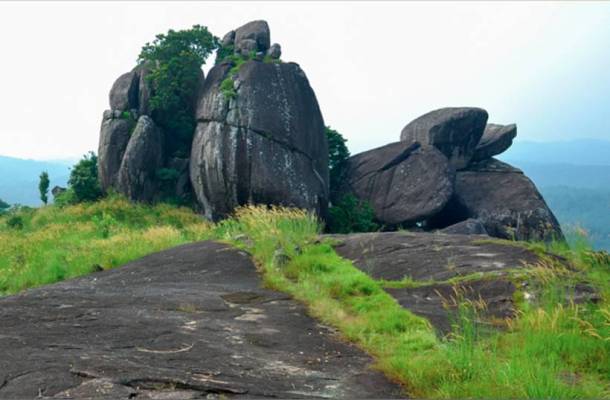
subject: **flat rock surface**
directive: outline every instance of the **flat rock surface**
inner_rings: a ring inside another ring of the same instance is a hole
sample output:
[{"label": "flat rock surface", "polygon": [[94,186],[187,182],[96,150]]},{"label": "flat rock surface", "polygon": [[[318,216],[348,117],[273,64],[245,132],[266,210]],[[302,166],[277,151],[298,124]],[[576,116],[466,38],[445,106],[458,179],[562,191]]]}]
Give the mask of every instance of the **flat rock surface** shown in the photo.
[{"label": "flat rock surface", "polygon": [[[402,232],[383,232],[332,236],[337,242],[335,249],[340,255],[353,261],[354,265],[376,279],[398,281],[408,277],[418,282],[414,285],[385,289],[402,306],[415,314],[426,318],[441,335],[449,333],[458,316],[458,305],[467,302],[477,307],[478,326],[494,326],[515,314],[513,295],[516,287],[503,275],[508,269],[522,268],[540,261],[533,252],[518,246],[490,241],[488,236],[455,234]],[[458,277],[470,275],[469,279],[452,283],[445,281]]]},{"label": "flat rock surface", "polygon": [[536,263],[540,259],[532,252],[519,246],[490,241],[488,236],[430,233],[400,232],[381,232],[343,235],[332,235],[338,242],[335,249],[339,255],[353,261],[355,266],[377,279],[398,280],[408,277],[420,281],[434,280],[441,281],[478,272],[499,272]]},{"label": "flat rock surface", "polygon": [[304,307],[282,294],[261,288],[260,279],[248,254],[214,242],[201,242],[183,246],[148,256],[119,268],[27,291],[0,300],[0,398],[97,398],[118,399],[137,398],[174,399],[232,397],[327,398],[390,398],[400,396],[400,388],[369,368],[372,359],[354,347],[339,340],[334,332],[306,316]]},{"label": "flat rock surface", "polygon": [[[430,322],[440,333],[445,334],[450,332],[453,324],[457,323],[457,303],[467,301],[480,306],[477,310],[479,318],[477,323],[491,325],[496,321],[502,321],[515,315],[513,296],[515,289],[514,284],[508,280],[495,278],[497,279],[483,279],[455,284],[433,284],[412,288],[390,288],[386,289],[398,302],[402,306],[408,309],[417,315],[427,318]],[[484,300],[484,307],[478,301]]]}]

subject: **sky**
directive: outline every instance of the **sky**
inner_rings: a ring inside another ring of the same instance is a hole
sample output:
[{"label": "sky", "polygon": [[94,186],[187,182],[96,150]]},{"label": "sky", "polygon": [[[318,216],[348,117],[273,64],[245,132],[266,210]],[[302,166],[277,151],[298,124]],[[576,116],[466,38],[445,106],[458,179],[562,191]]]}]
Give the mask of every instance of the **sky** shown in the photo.
[{"label": "sky", "polygon": [[0,2],[0,151],[2,155],[36,159],[73,159],[97,148],[102,112],[108,108],[108,93],[116,77],[134,67],[140,48],[157,34],[201,23],[220,38],[228,31],[256,18],[269,21],[272,41],[282,44],[282,60],[297,62],[306,73],[318,100],[326,123],[346,136],[352,154],[399,140],[400,131],[409,121],[433,109],[451,106],[479,106],[489,111],[489,122],[518,124],[518,140],[551,141],[585,138],[610,139],[610,2],[220,2]]}]

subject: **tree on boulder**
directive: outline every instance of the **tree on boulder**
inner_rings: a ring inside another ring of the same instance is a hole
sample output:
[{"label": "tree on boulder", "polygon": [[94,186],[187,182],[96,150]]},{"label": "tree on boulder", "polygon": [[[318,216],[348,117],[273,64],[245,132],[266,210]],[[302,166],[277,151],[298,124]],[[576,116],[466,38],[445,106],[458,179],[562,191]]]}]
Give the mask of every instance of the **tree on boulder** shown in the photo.
[{"label": "tree on boulder", "polygon": [[216,48],[218,44],[218,39],[210,33],[206,27],[199,25],[194,25],[191,29],[177,31],[169,30],[167,34],[159,34],[152,43],[148,43],[143,47],[138,59],[139,64],[150,63],[151,67],[147,79],[152,85],[152,95],[149,100],[153,119],[166,133],[169,153],[180,152],[184,155],[188,154],[195,126],[194,111],[194,98],[198,94],[202,74],[201,67],[205,62],[207,58]]}]

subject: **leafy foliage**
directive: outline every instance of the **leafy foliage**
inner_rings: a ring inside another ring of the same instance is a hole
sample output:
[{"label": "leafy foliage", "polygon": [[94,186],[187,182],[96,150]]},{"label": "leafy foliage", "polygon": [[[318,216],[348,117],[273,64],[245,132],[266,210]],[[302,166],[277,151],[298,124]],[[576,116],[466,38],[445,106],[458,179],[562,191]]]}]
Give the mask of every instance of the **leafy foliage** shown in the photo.
[{"label": "leafy foliage", "polygon": [[48,202],[48,194],[50,182],[48,172],[44,171],[40,174],[39,187],[38,185],[41,201],[46,205]]},{"label": "leafy foliage", "polygon": [[327,229],[329,232],[336,233],[369,232],[378,230],[379,225],[374,222],[374,212],[369,204],[358,199],[353,194],[346,194],[337,203],[330,207],[329,212],[329,217]]},{"label": "leafy foliage", "polygon": [[347,161],[350,156],[349,150],[346,145],[346,139],[337,131],[327,126],[325,129],[328,142],[329,156],[330,191],[331,204],[339,201],[341,185],[345,177],[347,166]]},{"label": "leafy foliage", "polygon": [[15,229],[22,229],[24,224],[23,222],[23,218],[19,215],[11,215],[6,221],[6,225],[8,228]]},{"label": "leafy foliage", "polygon": [[94,152],[89,152],[73,167],[68,182],[72,191],[74,202],[94,201],[98,199],[102,196],[102,192],[98,178],[97,157]]},{"label": "leafy foliage", "polygon": [[10,208],[10,204],[9,204],[1,199],[0,200],[0,214],[4,213],[6,210]]},{"label": "leafy foliage", "polygon": [[218,47],[218,39],[210,33],[206,27],[199,25],[194,25],[191,29],[176,31],[170,30],[165,34],[159,34],[152,43],[147,43],[142,49],[138,59],[139,64],[147,63],[151,68],[148,79],[152,86],[152,95],[150,101],[153,119],[167,132],[167,144],[170,151],[186,151],[190,149],[191,141],[195,126],[194,113],[194,100],[198,89],[202,66],[208,57]]}]

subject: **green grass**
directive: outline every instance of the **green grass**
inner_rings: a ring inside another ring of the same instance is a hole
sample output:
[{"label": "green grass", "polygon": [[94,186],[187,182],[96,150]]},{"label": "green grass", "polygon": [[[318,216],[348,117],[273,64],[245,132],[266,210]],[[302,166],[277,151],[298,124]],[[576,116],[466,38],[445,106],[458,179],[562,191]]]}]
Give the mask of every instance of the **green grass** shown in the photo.
[{"label": "green grass", "polygon": [[[162,205],[153,207],[129,204],[117,197],[96,203],[62,208],[50,207],[20,213],[24,223],[22,229],[5,227],[5,216],[0,221],[0,286],[4,293],[13,293],[24,288],[86,273],[96,264],[109,268],[154,251],[189,241],[211,238],[227,242],[249,251],[254,258],[266,286],[288,293],[306,305],[312,316],[338,329],[346,340],[350,340],[376,358],[374,367],[404,385],[407,395],[421,398],[610,398],[610,265],[606,256],[590,252],[585,245],[571,248],[553,245],[551,250],[572,261],[576,268],[568,268],[547,254],[547,248],[539,244],[526,244],[544,256],[543,262],[523,274],[511,274],[510,278],[528,282],[527,290],[537,290],[535,300],[527,300],[524,292],[518,295],[519,312],[516,318],[507,321],[504,330],[483,330],[475,321],[483,304],[458,299],[459,309],[452,335],[439,338],[427,321],[402,308],[382,289],[392,283],[374,280],[335,253],[330,242],[319,240],[320,226],[314,217],[302,211],[278,208],[248,207],[239,209],[232,218],[213,225],[204,222],[190,211]],[[597,304],[571,304],[563,300],[572,283],[584,281],[594,285],[602,298]],[[405,288],[423,283],[405,279],[399,283]],[[479,277],[474,275],[459,278],[455,283]]]},{"label": "green grass", "polygon": [[[166,205],[149,206],[132,204],[118,197],[111,197],[98,202],[64,207],[48,206],[37,209],[25,209],[14,215],[0,216],[0,294],[12,294],[21,290],[89,273],[100,267],[104,269],[112,268],[151,253],[184,243],[203,239],[209,230],[209,224],[189,210]],[[23,228],[10,228],[6,222],[17,215],[23,222]]]}]

